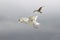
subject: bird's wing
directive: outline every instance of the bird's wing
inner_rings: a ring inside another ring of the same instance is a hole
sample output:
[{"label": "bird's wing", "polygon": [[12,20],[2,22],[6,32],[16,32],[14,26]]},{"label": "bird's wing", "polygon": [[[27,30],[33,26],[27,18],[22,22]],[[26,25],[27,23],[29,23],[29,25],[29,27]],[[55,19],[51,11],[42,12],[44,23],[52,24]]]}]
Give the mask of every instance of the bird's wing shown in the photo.
[{"label": "bird's wing", "polygon": [[35,24],[33,25],[38,25],[41,24],[36,21],[32,22]]},{"label": "bird's wing", "polygon": [[31,20],[32,19],[34,19],[34,16],[29,16],[28,18]]},{"label": "bird's wing", "polygon": [[38,10],[42,10],[43,7],[44,7],[46,6],[41,6]]},{"label": "bird's wing", "polygon": [[24,21],[28,21],[30,19],[27,18],[23,18]]},{"label": "bird's wing", "polygon": [[42,10],[43,7],[40,7],[38,10],[40,10],[38,11]]},{"label": "bird's wing", "polygon": [[35,16],[34,19],[36,21],[38,17],[39,16]]},{"label": "bird's wing", "polygon": [[41,23],[39,23],[35,21],[33,25],[33,28],[38,29],[40,24]]}]

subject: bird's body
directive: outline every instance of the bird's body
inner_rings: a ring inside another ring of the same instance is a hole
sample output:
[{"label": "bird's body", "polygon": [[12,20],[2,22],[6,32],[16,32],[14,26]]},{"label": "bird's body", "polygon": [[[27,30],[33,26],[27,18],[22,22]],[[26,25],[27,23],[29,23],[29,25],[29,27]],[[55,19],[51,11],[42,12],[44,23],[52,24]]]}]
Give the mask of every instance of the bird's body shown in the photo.
[{"label": "bird's body", "polygon": [[37,25],[41,24],[36,21],[38,16],[30,16],[26,18],[20,18],[18,21],[22,23],[26,23],[34,26]]}]

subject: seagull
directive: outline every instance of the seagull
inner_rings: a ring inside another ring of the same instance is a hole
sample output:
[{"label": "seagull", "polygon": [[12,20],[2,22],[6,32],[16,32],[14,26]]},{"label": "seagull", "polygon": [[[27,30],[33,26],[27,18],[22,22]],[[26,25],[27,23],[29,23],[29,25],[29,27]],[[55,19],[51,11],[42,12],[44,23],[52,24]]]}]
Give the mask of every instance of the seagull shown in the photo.
[{"label": "seagull", "polygon": [[38,10],[34,10],[33,13],[38,12],[42,14],[42,12],[43,14],[42,9],[44,6],[41,6]]},{"label": "seagull", "polygon": [[37,22],[37,20],[38,16],[30,16],[26,18],[23,17],[17,20],[21,23],[25,23],[31,25],[35,28],[39,28],[34,26],[38,26],[40,23]]}]

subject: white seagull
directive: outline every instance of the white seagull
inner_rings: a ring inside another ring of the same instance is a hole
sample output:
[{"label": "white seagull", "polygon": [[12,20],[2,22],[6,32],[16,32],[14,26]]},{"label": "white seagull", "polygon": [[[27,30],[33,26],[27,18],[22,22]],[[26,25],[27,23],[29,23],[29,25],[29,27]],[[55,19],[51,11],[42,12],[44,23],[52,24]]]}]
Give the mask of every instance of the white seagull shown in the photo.
[{"label": "white seagull", "polygon": [[30,16],[26,18],[21,17],[21,18],[17,20],[21,23],[24,23],[28,24],[33,25],[34,28],[39,28],[37,27],[40,23],[37,22],[37,20],[38,16]]}]

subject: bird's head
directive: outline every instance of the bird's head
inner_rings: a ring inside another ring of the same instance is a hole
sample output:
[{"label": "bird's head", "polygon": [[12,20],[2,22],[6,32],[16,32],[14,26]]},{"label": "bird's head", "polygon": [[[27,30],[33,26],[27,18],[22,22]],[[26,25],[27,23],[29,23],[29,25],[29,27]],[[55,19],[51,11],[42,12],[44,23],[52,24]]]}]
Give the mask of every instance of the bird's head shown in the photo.
[{"label": "bird's head", "polygon": [[22,24],[23,20],[21,17],[19,20],[18,18],[18,22],[21,22]]}]

